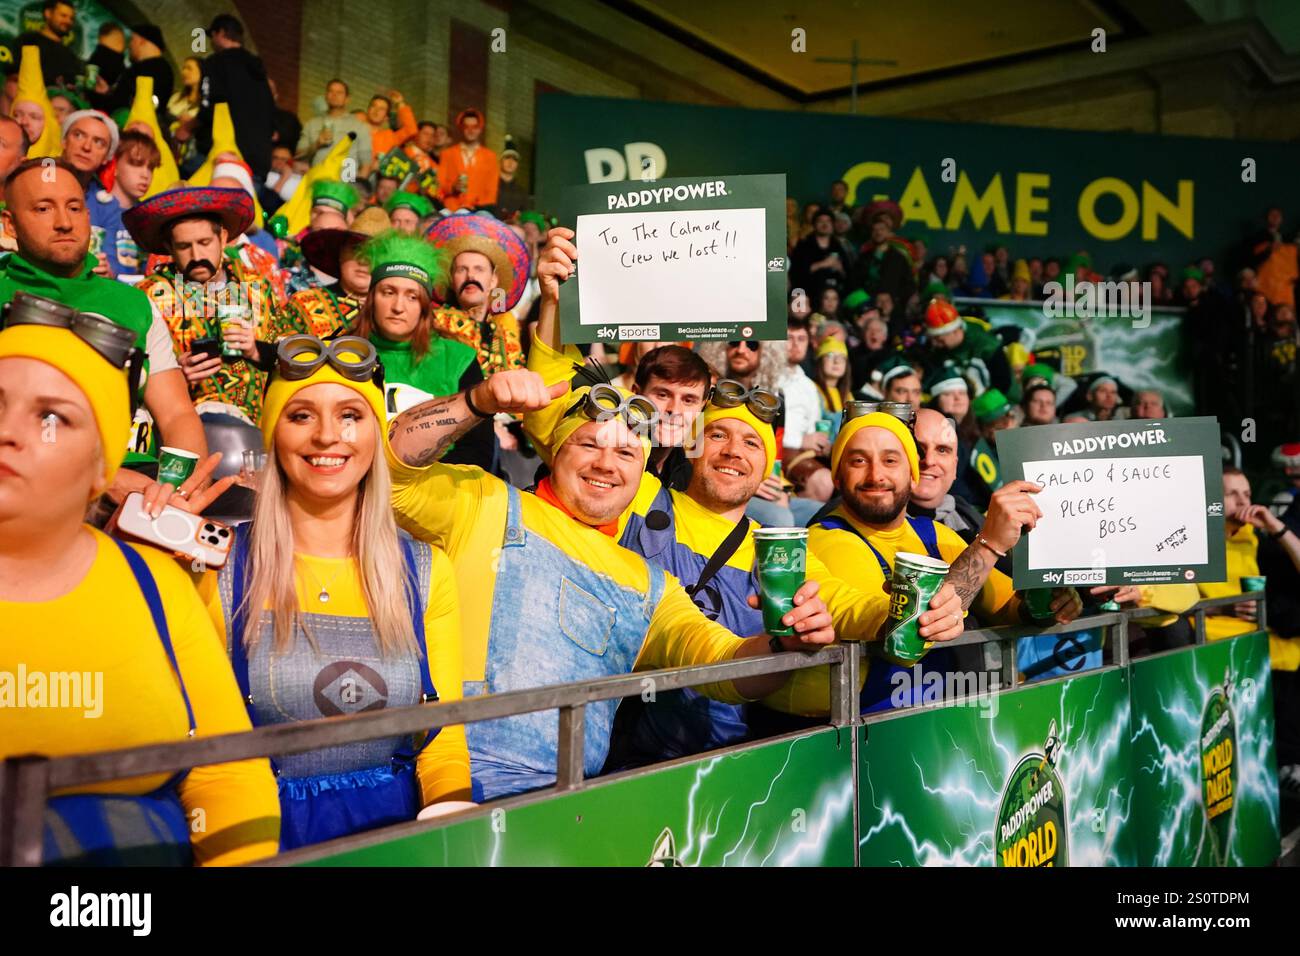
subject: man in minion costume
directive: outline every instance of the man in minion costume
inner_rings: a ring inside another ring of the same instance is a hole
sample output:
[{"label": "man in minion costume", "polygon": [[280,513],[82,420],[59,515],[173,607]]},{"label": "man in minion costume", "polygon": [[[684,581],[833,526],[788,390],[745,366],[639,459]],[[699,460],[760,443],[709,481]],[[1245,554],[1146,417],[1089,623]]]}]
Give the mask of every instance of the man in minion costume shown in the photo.
[{"label": "man in minion costume", "polygon": [[[870,592],[891,578],[895,556],[900,553],[923,554],[950,566],[946,581],[955,588],[964,608],[973,608],[988,626],[1027,623],[1009,577],[993,568],[997,559],[1012,550],[1024,528],[1033,526],[1040,514],[1031,497],[1041,487],[1025,481],[1009,482],[994,493],[980,532],[969,547],[956,532],[928,518],[907,515],[907,505],[920,475],[918,448],[910,429],[893,415],[877,412],[848,420],[841,429],[832,448],[831,471],[841,503],[809,528],[809,550],[833,573]],[[884,707],[891,696],[891,677],[901,667],[871,667],[863,694],[864,709]],[[1073,589],[1058,589],[1051,606],[1060,624],[1077,618],[1082,606]],[[933,652],[926,661],[927,669],[945,669],[948,661]]]},{"label": "man in minion costume", "polygon": [[[760,633],[742,639],[700,611],[677,578],[616,542],[621,520],[641,486],[648,447],[644,400],[609,386],[580,388],[570,396],[567,381],[547,387],[537,373],[523,369],[500,372],[461,394],[431,400],[396,417],[389,431],[394,506],[400,525],[416,537],[439,545],[453,558],[461,594],[466,697],[646,670],[705,664],[789,650],[810,649],[834,640],[830,618],[813,582],[806,584],[784,620],[796,636],[773,638]],[[549,785],[555,781],[558,729],[554,714],[543,711],[469,725],[467,732],[476,798],[495,798]],[[496,414],[540,411],[556,404],[550,447],[552,472],[534,494],[522,492],[477,468],[440,464],[442,451],[475,424]],[[616,702],[589,703],[585,715],[584,773],[595,776],[606,763]],[[703,693],[736,704],[775,693],[786,678],[782,675],[728,681],[700,688]]]},{"label": "man in minion costume", "polygon": [[[627,510],[617,518],[617,539],[626,548],[676,576],[703,613],[740,636],[761,631],[753,531],[759,525],[745,516],[745,509],[772,468],[778,453],[773,423],[781,406],[777,394],[724,379],[713,388],[686,444],[693,474],[685,492],[667,489],[652,475],[646,475]],[[690,689],[661,693],[641,708],[631,701],[620,719],[611,766],[626,766],[679,757],[740,742],[760,727],[789,723],[763,711],[707,698]],[[576,255],[568,230],[554,230],[537,266],[542,295],[539,321],[528,363],[548,385],[572,378],[578,352],[572,347],[559,351],[558,287]],[[860,590],[834,575],[809,552],[806,578],[817,583],[840,638],[873,641],[888,614],[888,598],[882,587]],[[764,707],[782,714],[813,717],[829,713],[829,670],[823,668],[796,672],[779,691],[763,700]],[[524,429],[543,458],[549,462],[564,423],[554,406],[525,416]],[[946,640],[961,634],[960,605],[951,587],[937,595],[922,626],[933,624],[934,640]]]}]

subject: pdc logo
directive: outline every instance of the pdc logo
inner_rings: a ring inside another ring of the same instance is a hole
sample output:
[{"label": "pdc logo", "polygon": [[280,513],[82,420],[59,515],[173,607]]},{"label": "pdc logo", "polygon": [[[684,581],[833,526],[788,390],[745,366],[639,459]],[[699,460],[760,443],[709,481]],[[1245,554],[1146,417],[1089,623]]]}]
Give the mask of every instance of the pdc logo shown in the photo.
[{"label": "pdc logo", "polygon": [[1066,812],[1064,786],[1055,765],[1060,755],[1063,743],[1057,736],[1057,722],[1052,719],[1042,750],[1026,753],[1008,776],[995,823],[995,847],[996,865],[1007,867],[1055,867],[1068,865],[1068,818]]},{"label": "pdc logo", "polygon": [[783,272],[785,269],[785,257],[772,257],[768,263],[768,272]]}]

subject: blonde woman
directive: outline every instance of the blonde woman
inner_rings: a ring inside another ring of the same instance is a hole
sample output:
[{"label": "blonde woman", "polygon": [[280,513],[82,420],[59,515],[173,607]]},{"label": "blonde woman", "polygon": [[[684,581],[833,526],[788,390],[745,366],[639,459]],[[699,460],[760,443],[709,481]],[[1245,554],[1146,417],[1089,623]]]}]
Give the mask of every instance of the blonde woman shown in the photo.
[{"label": "blonde woman", "polygon": [[[344,337],[328,342],[299,334],[280,342],[278,371],[267,392],[261,425],[269,459],[260,478],[253,520],[238,530],[232,556],[210,588],[209,613],[226,643],[254,725],[262,726],[462,697],[459,607],[451,563],[442,551],[399,535],[390,506],[390,477],[383,450],[384,402],[381,364],[373,347],[364,338]],[[379,739],[284,756],[276,760],[282,816],[281,847],[286,850],[413,818],[435,803],[439,810],[464,807],[470,793],[469,759],[463,727],[454,725],[410,739]]]},{"label": "blonde woman", "polygon": [[[132,425],[127,364],[138,377],[133,334],[99,316],[81,314],[50,300],[18,293],[0,317],[0,673],[73,679],[69,697],[0,708],[0,759],[31,752],[53,757],[166,743],[249,730],[250,724],[232,674],[192,582],[170,556],[150,547],[123,544],[84,523],[84,512],[112,481]],[[84,786],[51,798],[45,817],[43,862],[82,865],[213,865],[241,863],[274,854],[280,832],[275,783],[265,758],[200,766],[173,776],[158,774]],[[216,462],[209,460],[184,487],[188,495]]]}]

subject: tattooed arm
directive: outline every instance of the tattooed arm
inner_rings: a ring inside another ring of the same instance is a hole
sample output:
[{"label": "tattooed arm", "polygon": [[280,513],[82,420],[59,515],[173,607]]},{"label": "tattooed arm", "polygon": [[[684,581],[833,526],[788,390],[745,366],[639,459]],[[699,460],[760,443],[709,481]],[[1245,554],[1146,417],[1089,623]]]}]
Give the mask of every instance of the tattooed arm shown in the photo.
[{"label": "tattooed arm", "polygon": [[973,601],[977,598],[1000,556],[995,552],[1008,553],[1019,540],[1024,529],[1032,529],[1042,514],[1033,500],[1033,495],[1041,490],[1041,486],[1028,481],[1011,481],[993,493],[983,526],[976,541],[968,546],[951,565],[947,577],[948,582],[952,583],[960,598],[964,609],[969,609]]},{"label": "tattooed arm", "polygon": [[[523,369],[496,373],[467,391],[456,395],[432,399],[398,415],[389,425],[389,444],[399,460],[413,467],[425,467],[437,461],[456,440],[482,421],[500,412],[521,413],[542,409],[569,389],[567,381],[547,388],[539,374]],[[481,415],[470,409],[470,403]]]}]

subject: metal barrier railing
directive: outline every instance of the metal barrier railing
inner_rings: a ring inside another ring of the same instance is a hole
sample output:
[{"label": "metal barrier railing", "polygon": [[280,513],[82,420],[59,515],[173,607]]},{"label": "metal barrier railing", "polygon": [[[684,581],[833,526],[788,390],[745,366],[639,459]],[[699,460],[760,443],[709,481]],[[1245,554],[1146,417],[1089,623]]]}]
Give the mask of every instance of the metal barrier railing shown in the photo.
[{"label": "metal barrier railing", "polygon": [[[769,655],[713,664],[635,673],[492,695],[258,728],[248,731],[119,750],[51,758],[37,754],[8,757],[0,767],[0,866],[40,865],[45,811],[51,792],[140,776],[171,773],[198,766],[296,753],[379,738],[412,735],[433,728],[502,718],[542,710],[558,709],[559,728],[555,793],[584,787],[585,709],[589,703],[638,696],[650,688],[657,692],[824,666],[830,667],[829,725],[852,728],[871,722],[859,712],[858,689],[863,648],[875,649],[879,645],[847,642],[806,653]],[[1018,687],[1016,643],[1020,638],[1101,629],[1108,631],[1113,653],[1112,667],[1129,664],[1127,621],[1164,614],[1149,608],[1108,612],[1049,627],[1017,626],[970,630],[943,647],[1002,644],[1000,693]],[[1197,645],[1205,642],[1205,614],[1209,608],[1258,600],[1258,628],[1266,627],[1262,591],[1201,601],[1181,614],[1194,616]],[[859,733],[851,734],[854,783],[857,787]],[[855,839],[860,827],[854,802]]]}]

